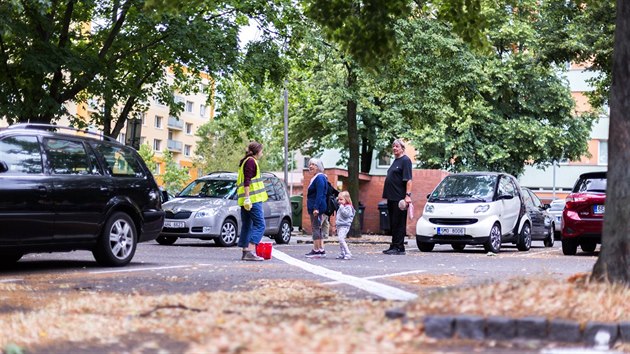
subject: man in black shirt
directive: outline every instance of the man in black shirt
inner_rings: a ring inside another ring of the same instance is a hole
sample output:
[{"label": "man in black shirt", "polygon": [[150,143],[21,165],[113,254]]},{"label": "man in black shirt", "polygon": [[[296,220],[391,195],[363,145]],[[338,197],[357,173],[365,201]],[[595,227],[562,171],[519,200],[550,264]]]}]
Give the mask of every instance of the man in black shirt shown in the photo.
[{"label": "man in black shirt", "polygon": [[407,205],[411,202],[412,178],[412,164],[410,158],[404,154],[405,146],[401,140],[397,139],[393,142],[392,147],[395,159],[388,170],[384,186],[382,197],[387,199],[387,203],[392,239],[389,249],[382,252],[389,255],[405,255],[405,250],[404,244],[406,233],[407,209],[401,210],[399,206],[399,202],[404,199]]}]

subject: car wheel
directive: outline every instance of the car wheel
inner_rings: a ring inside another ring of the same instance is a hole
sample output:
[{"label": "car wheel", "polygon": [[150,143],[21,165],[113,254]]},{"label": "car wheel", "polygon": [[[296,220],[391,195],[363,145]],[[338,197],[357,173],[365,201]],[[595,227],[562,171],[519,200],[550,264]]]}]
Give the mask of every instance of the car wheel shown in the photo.
[{"label": "car wheel", "polygon": [[544,241],[544,246],[547,247],[553,247],[555,240],[555,238],[554,225],[552,224],[547,237]]},{"label": "car wheel", "polygon": [[435,244],[426,242],[419,241],[417,238],[416,241],[418,247],[421,252],[431,252],[434,248]]},{"label": "car wheel", "polygon": [[584,252],[591,253],[595,251],[597,244],[596,242],[592,241],[583,241],[580,243],[580,247]]},{"label": "car wheel", "polygon": [[279,231],[277,235],[275,235],[274,240],[275,240],[277,244],[287,244],[290,242],[291,236],[291,226],[288,220],[284,219],[281,223],[279,229]]},{"label": "car wheel", "polygon": [[517,249],[520,251],[527,251],[530,249],[531,245],[531,227],[527,221],[523,226],[517,242]]},{"label": "car wheel", "polygon": [[491,228],[488,241],[484,244],[484,248],[486,252],[499,253],[501,246],[501,241],[502,235],[500,226],[497,222]]},{"label": "car wheel", "polygon": [[14,264],[22,258],[23,254],[19,253],[4,253],[0,254],[0,265],[5,266]]},{"label": "car wheel", "polygon": [[235,222],[231,219],[226,219],[222,224],[219,237],[216,240],[219,245],[223,247],[230,247],[235,245],[237,241],[237,227]]},{"label": "car wheel", "polygon": [[137,243],[137,237],[135,224],[129,215],[123,212],[116,212],[110,217],[105,226],[101,235],[98,240],[93,252],[94,257],[98,263],[104,266],[123,266],[128,264],[134,256]]},{"label": "car wheel", "polygon": [[575,255],[577,251],[577,242],[578,241],[573,238],[563,238],[562,241],[562,250],[564,255]]},{"label": "car wheel", "polygon": [[464,244],[451,244],[452,249],[456,251],[460,251],[464,250],[465,246]]},{"label": "car wheel", "polygon": [[562,239],[562,235],[561,231],[554,231],[554,239],[556,240],[560,240]]},{"label": "car wheel", "polygon": [[170,236],[158,236],[155,241],[161,245],[171,245],[175,243],[177,241],[178,237]]}]

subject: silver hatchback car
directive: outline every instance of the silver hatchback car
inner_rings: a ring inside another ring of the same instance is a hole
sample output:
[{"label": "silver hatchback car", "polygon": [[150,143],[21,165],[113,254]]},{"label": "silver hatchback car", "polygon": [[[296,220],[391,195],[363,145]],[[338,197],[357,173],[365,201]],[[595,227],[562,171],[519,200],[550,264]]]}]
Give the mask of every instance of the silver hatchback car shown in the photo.
[{"label": "silver hatchback car", "polygon": [[[238,174],[231,172],[214,172],[197,179],[184,188],[175,198],[163,204],[166,215],[163,229],[156,241],[163,245],[171,245],[179,238],[194,238],[206,240],[214,239],[220,246],[231,246],[236,245],[241,228],[240,208],[237,204],[236,182]],[[273,239],[279,244],[289,243],[292,229],[292,209],[285,185],[281,180],[271,173],[262,174],[269,200],[263,203],[266,226],[265,234]]]}]

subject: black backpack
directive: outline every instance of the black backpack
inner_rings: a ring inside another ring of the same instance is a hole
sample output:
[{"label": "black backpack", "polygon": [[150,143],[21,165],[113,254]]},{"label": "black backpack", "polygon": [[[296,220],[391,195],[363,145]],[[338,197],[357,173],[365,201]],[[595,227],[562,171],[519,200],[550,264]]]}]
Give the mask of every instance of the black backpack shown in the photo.
[{"label": "black backpack", "polygon": [[327,181],[326,200],[326,210],[324,214],[331,216],[336,212],[339,207],[339,206],[337,199],[338,194],[339,196],[339,191],[335,188],[332,185],[329,181]]}]

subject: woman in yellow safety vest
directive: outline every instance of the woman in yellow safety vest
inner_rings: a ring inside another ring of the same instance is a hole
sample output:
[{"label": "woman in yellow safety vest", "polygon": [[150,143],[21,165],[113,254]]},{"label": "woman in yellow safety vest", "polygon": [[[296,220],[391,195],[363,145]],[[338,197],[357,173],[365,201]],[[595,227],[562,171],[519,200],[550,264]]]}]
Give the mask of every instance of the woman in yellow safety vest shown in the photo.
[{"label": "woman in yellow safety vest", "polygon": [[255,249],[257,244],[261,241],[265,230],[265,223],[262,203],[268,199],[267,195],[259,167],[257,162],[263,155],[263,145],[254,141],[248,145],[245,156],[240,160],[237,182],[238,205],[241,206],[241,234],[237,245],[242,248],[242,260],[251,261],[261,261],[264,259],[256,255]]}]

